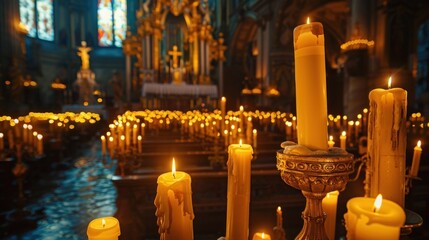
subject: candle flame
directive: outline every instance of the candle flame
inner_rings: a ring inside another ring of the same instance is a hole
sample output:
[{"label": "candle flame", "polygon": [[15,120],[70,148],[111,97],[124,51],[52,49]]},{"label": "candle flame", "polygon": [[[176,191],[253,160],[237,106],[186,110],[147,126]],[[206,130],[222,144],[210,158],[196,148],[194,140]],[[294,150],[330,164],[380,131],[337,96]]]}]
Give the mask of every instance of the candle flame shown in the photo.
[{"label": "candle flame", "polygon": [[342,131],[342,136],[346,136],[346,131]]},{"label": "candle flame", "polygon": [[38,140],[42,140],[43,139],[43,135],[42,134],[38,134],[37,136]]},{"label": "candle flame", "polygon": [[421,140],[418,140],[417,145],[419,147],[421,147]]},{"label": "candle flame", "polygon": [[3,138],[4,136],[4,134],[2,133],[0,133],[0,138]]},{"label": "candle flame", "polygon": [[142,136],[140,135],[137,137],[138,141],[141,141],[142,140]]},{"label": "candle flame", "polygon": [[281,212],[281,207],[279,205],[277,208],[277,212]]},{"label": "candle flame", "polygon": [[265,233],[263,232],[261,236],[263,240],[264,238],[265,240]]},{"label": "candle flame", "polygon": [[242,144],[242,139],[240,139],[239,141],[239,145],[241,148]]},{"label": "candle flame", "polygon": [[388,80],[388,89],[390,89],[392,84],[392,77],[390,76]]},{"label": "candle flame", "polygon": [[104,228],[106,224],[106,221],[103,217],[101,222],[103,227]]},{"label": "candle flame", "polygon": [[257,129],[253,129],[253,134],[256,135],[257,133]]},{"label": "candle flame", "polygon": [[307,19],[306,23],[309,24],[310,22],[310,18],[308,16]]},{"label": "candle flame", "polygon": [[226,98],[224,97],[222,97],[221,100],[222,102],[226,102]]},{"label": "candle flame", "polygon": [[245,110],[243,109],[245,108],[241,105],[239,109],[241,111]]},{"label": "candle flame", "polygon": [[103,142],[105,140],[105,136],[103,135],[100,137]]},{"label": "candle flame", "polygon": [[172,164],[172,174],[175,179],[176,176],[176,169],[175,160],[173,157]]},{"label": "candle flame", "polygon": [[382,195],[380,194],[379,193],[374,202],[374,207],[373,211],[376,212],[378,212],[381,207],[382,203]]},{"label": "candle flame", "polygon": [[331,134],[329,137],[330,142],[331,141],[333,141],[333,136]]}]

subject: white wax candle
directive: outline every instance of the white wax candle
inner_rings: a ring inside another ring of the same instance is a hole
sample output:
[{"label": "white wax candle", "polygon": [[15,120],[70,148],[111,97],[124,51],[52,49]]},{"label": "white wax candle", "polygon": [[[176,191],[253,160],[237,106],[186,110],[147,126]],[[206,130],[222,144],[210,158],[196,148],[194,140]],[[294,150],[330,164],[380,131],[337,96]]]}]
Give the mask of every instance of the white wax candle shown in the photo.
[{"label": "white wax candle", "polygon": [[228,169],[228,179],[227,202],[226,238],[226,240],[248,239],[249,215],[250,193],[251,167],[251,162],[253,151],[252,147],[247,144],[231,144],[228,148],[229,159],[227,163]]},{"label": "white wax candle", "polygon": [[322,200],[322,207],[324,211],[327,215],[327,217],[324,224],[325,226],[325,230],[327,234],[328,238],[334,240],[335,238],[336,221],[337,203],[339,192],[337,191],[332,191],[334,192],[327,193],[326,197]]},{"label": "white wax candle", "polygon": [[409,174],[409,175],[413,177],[417,177],[418,176],[418,172],[420,163],[421,153],[422,155],[421,141],[419,140],[415,148],[414,147],[413,158],[411,168]]},{"label": "white wax candle", "polygon": [[347,203],[348,212],[344,216],[347,232],[347,239],[352,240],[372,240],[387,239],[392,240],[400,238],[400,229],[403,225],[405,221],[405,214],[401,206],[389,200],[383,200],[380,207],[374,207],[375,199],[373,198],[368,198],[358,197],[350,199]]},{"label": "white wax candle", "polygon": [[192,202],[191,177],[187,173],[179,171],[175,172],[175,167],[172,167],[174,171],[163,174],[159,176],[157,181],[158,185],[157,190],[157,194],[154,203],[157,209],[155,213],[157,217],[157,223],[159,228],[158,232],[161,234],[160,239],[167,240],[193,240],[193,222],[194,216]]},{"label": "white wax candle", "polygon": [[100,138],[101,140],[101,148],[102,156],[105,156],[106,154],[106,138],[103,134]]},{"label": "white wax candle", "polygon": [[87,231],[88,240],[117,240],[120,234],[120,229],[119,222],[116,218],[112,217],[105,217],[101,218],[98,218],[91,221],[88,226]]},{"label": "white wax candle", "polygon": [[329,139],[328,144],[329,148],[330,148],[334,147],[335,143],[333,140],[333,136],[330,136]]},{"label": "white wax candle", "polygon": [[340,137],[340,148],[344,150],[346,150],[346,137],[347,139],[346,131],[343,131]]},{"label": "white wax candle", "polygon": [[369,197],[375,197],[380,193],[387,199],[395,202],[401,206],[404,206],[405,190],[405,162],[406,140],[406,123],[407,101],[407,91],[400,88],[387,89],[389,90],[379,89],[374,89],[369,93],[370,106],[368,130],[368,153],[369,159],[367,167],[370,172],[369,179],[365,179],[369,184]]},{"label": "white wax candle", "polygon": [[39,155],[43,155],[43,138],[42,134],[38,134],[37,137],[37,154]]},{"label": "white wax candle", "polygon": [[321,23],[313,22],[314,23],[304,24],[299,26],[294,29],[295,65],[296,101],[296,105],[298,121],[298,143],[312,149],[328,150],[327,137],[327,106],[326,83],[325,60],[324,37],[323,27]]}]

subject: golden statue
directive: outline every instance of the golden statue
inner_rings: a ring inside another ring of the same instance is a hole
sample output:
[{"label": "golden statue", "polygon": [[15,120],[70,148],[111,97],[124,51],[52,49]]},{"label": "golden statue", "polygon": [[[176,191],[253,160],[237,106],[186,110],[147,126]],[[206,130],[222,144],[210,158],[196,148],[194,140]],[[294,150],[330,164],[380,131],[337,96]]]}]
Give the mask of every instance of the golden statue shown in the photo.
[{"label": "golden statue", "polygon": [[81,69],[84,70],[89,69],[90,62],[89,61],[89,57],[90,59],[89,52],[93,49],[89,47],[87,47],[86,41],[82,41],[81,44],[82,46],[78,48],[79,52],[76,54],[81,57],[82,65]]},{"label": "golden statue", "polygon": [[181,56],[182,56],[182,52],[178,51],[178,49],[176,45],[174,45],[173,48],[173,50],[168,52],[169,55],[172,56],[173,66],[174,70],[176,68],[178,68],[178,57]]}]

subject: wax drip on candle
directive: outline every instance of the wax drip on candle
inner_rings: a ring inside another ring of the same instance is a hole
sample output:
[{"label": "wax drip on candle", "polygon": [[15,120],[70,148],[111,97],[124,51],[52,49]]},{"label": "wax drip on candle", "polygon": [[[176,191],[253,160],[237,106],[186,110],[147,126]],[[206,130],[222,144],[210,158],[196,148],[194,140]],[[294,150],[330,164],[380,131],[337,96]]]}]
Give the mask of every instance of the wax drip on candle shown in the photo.
[{"label": "wax drip on candle", "polygon": [[176,169],[175,160],[173,157],[172,164],[172,174],[175,179],[176,177]]},{"label": "wax drip on candle", "polygon": [[382,203],[382,195],[380,194],[378,194],[374,202],[374,205],[373,212],[376,213],[380,210]]},{"label": "wax drip on candle", "polygon": [[102,222],[102,224],[103,228],[104,228],[106,224],[106,220],[103,218],[101,222]]}]

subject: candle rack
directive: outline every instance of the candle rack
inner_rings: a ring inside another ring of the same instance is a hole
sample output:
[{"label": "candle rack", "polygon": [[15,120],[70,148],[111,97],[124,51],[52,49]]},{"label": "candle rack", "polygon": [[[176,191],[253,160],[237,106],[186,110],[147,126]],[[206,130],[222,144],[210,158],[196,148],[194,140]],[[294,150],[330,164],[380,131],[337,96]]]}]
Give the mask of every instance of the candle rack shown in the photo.
[{"label": "candle rack", "polygon": [[282,180],[287,184],[302,191],[302,193],[306,199],[306,205],[305,209],[302,213],[302,218],[304,221],[303,228],[295,239],[304,239],[327,240],[328,238],[325,231],[324,224],[326,216],[322,208],[322,200],[328,192],[337,190],[343,191],[349,179],[349,174],[354,173],[354,165],[355,161],[353,155],[345,152],[341,152],[321,155],[298,155],[283,153],[283,149],[277,152],[277,167],[281,174]]}]

